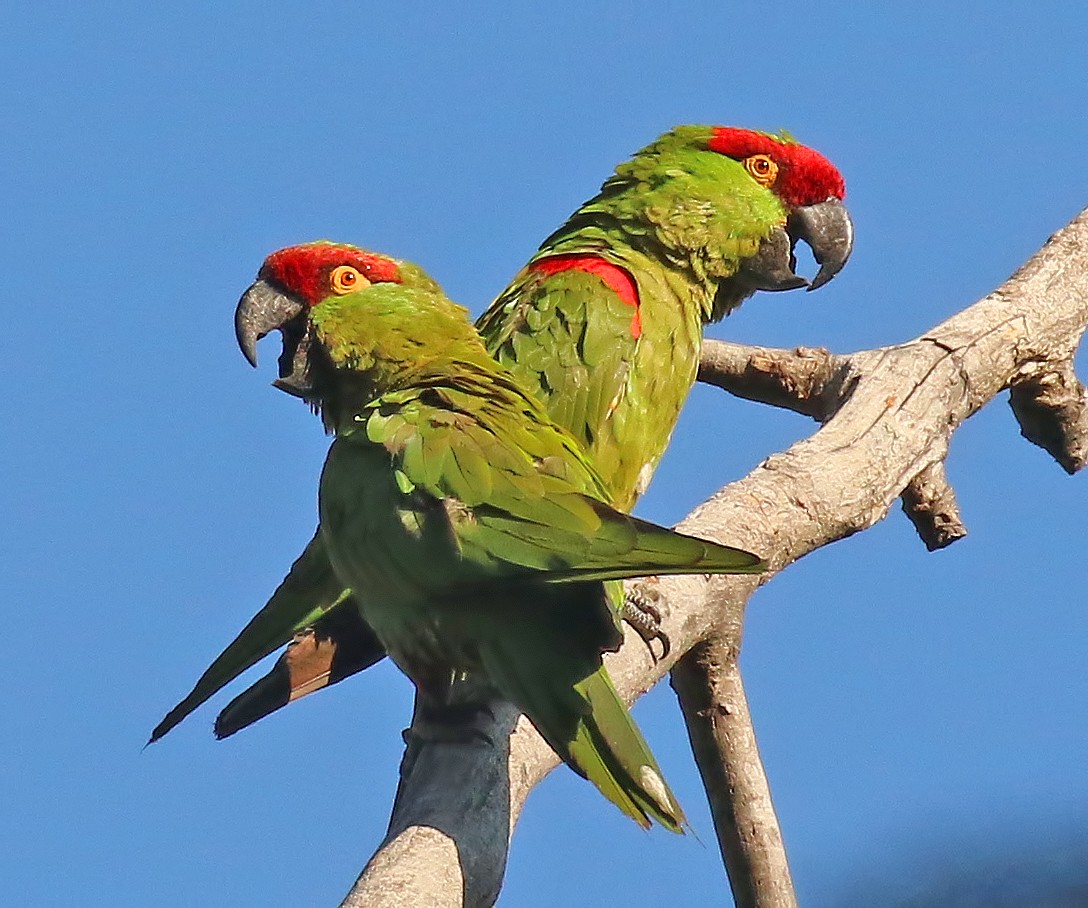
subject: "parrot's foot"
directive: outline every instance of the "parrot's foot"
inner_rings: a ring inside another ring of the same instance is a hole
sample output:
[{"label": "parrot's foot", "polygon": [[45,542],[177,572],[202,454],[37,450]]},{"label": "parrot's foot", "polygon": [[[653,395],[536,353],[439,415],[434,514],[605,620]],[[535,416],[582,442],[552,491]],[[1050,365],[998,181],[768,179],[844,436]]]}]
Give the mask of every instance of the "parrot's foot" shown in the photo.
[{"label": "parrot's foot", "polygon": [[[623,619],[640,635],[655,662],[665,658],[671,650],[671,642],[661,626],[664,616],[667,612],[660,593],[653,587],[642,583],[626,590],[622,612]],[[652,645],[654,640],[661,640],[662,654],[657,656]]]}]

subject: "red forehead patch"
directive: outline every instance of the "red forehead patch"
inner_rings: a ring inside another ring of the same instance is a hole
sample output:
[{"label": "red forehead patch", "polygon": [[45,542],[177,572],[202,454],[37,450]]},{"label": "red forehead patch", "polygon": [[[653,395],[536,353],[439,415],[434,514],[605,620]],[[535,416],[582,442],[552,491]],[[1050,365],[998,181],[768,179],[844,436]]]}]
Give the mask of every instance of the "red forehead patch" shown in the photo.
[{"label": "red forehead patch", "polygon": [[779,165],[779,174],[772,190],[789,206],[810,205],[832,198],[842,199],[845,194],[845,183],[837,168],[821,154],[803,145],[784,142],[773,137],[756,131],[736,128],[716,127],[708,143],[708,149],[738,160],[758,154],[768,155]]},{"label": "red forehead patch", "polygon": [[371,283],[386,282],[401,283],[398,264],[390,258],[349,246],[318,242],[284,248],[267,257],[258,275],[262,279],[273,281],[294,294],[312,307],[329,295],[329,279],[331,271],[342,264],[357,268]]}]

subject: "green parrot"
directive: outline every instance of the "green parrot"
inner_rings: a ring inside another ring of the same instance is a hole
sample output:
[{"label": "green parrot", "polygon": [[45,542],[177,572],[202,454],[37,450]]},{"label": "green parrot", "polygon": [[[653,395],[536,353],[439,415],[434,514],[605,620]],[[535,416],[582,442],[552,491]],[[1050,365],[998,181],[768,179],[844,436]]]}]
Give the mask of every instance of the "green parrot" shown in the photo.
[{"label": "green parrot", "polygon": [[[628,511],[645,489],[670,439],[678,414],[696,376],[703,326],[724,316],[757,290],[814,289],[826,283],[847,263],[854,232],[842,200],[845,190],[841,174],[825,157],[785,136],[728,127],[683,126],[673,129],[617,168],[598,194],[576,211],[542,246],[476,324],[489,351],[543,402],[551,418],[575,435],[605,481],[615,506]],[[216,736],[225,737],[297,698],[354,674],[383,657],[384,652],[333,571],[319,530],[263,610],[243,630],[164,723],[167,730],[239,674],[286,643],[290,644],[271,672],[229,703],[216,721]],[[285,350],[278,387],[299,395],[305,360]],[[821,267],[811,283],[795,273],[794,245],[803,239]],[[633,622],[643,637],[661,636],[642,619]],[[420,271],[413,279],[429,281]]]},{"label": "green parrot", "polygon": [[477,672],[522,711],[564,761],[643,827],[655,821],[679,833],[685,820],[653,756],[612,685],[600,657],[621,644],[621,578],[651,574],[760,572],[766,566],[752,553],[676,533],[621,512],[609,503],[610,492],[574,437],[549,418],[542,404],[490,355],[463,310],[409,266],[348,246],[318,243],[288,248],[270,256],[239,305],[243,345],[253,357],[256,336],[281,328],[291,361],[301,363],[294,384],[335,436],[320,479],[319,506],[322,545],[342,588],[349,587],[366,624],[425,699],[441,703],[454,677]]},{"label": "green parrot", "polygon": [[[845,189],[840,172],[822,155],[785,137],[740,129],[681,125],[618,167],[599,192],[556,231],[481,317],[477,326],[489,350],[545,403],[551,417],[579,438],[622,510],[630,510],[646,488],[666,448],[682,406],[696,378],[704,325],[719,320],[757,290],[816,289],[829,281],[844,265],[852,248],[853,228],[842,201]],[[809,244],[821,269],[811,283],[795,273],[794,245],[801,238]]]}]

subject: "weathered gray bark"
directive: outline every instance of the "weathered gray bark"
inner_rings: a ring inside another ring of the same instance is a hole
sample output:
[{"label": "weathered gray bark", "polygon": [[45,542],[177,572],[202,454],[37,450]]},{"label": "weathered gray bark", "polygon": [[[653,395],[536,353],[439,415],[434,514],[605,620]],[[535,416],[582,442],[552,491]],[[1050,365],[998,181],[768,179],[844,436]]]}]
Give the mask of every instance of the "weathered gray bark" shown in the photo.
[{"label": "weathered gray bark", "polygon": [[[723,850],[740,904],[787,907],[793,898],[776,825],[745,710],[738,711],[739,674],[733,679],[746,601],[759,583],[812,550],[871,526],[886,515],[899,496],[928,547],[945,545],[965,534],[942,465],[953,430],[1006,387],[1024,436],[1047,450],[1070,473],[1088,460],[1088,397],[1073,373],[1072,357],[1088,322],[1088,210],[1084,211],[997,291],[911,342],[845,356],[810,350],[782,351],[707,342],[700,377],[740,395],[812,415],[826,424],[814,435],[771,457],[745,478],[719,491],[679,524],[683,531],[724,541],[739,540],[768,559],[771,570],[760,578],[670,578],[652,582],[668,608],[664,626],[674,646],[670,658],[655,665],[638,639],[606,660],[620,693],[633,702],[699,643],[709,641],[684,662],[674,681],[688,717]],[[498,702],[484,726],[487,737],[471,744],[419,743],[403,777],[388,834],[343,903],[347,906],[476,906],[492,904],[500,889],[510,835],[529,791],[558,761],[529,725],[506,705]],[[698,726],[731,710],[739,724],[731,729]],[[716,750],[724,770],[709,773],[709,755]]]},{"label": "weathered gray bark", "polygon": [[736,614],[707,641],[698,642],[673,668],[671,683],[681,703],[690,741],[709,801],[719,845],[737,908],[796,908],[797,903],[782,836],[772,802],[769,784],[759,755],[755,733],[739,668],[742,615]]}]

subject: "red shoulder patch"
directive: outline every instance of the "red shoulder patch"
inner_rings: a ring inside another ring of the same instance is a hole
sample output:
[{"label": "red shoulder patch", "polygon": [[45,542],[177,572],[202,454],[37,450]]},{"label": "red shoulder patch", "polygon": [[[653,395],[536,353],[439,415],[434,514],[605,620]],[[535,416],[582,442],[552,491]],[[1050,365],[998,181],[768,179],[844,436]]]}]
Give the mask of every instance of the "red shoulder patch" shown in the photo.
[{"label": "red shoulder patch", "polygon": [[640,299],[637,284],[628,271],[597,256],[577,254],[552,256],[533,263],[529,270],[547,276],[571,270],[577,270],[597,276],[619,297],[622,302],[633,307],[634,311],[631,324],[631,336],[636,339],[641,336]]}]

